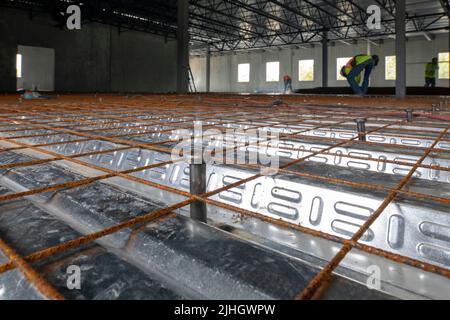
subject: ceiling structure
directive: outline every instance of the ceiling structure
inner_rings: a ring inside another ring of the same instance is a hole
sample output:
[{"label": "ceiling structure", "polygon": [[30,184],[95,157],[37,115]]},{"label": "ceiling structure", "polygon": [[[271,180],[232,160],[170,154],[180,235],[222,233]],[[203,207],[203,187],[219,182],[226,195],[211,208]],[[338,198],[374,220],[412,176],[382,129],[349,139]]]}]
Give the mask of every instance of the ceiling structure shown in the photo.
[{"label": "ceiling structure", "polygon": [[[346,42],[353,39],[374,39],[395,36],[395,0],[190,0],[189,14],[190,18],[189,34],[193,48],[204,50],[205,44],[209,44],[212,51],[230,51],[304,44],[322,41],[326,37],[332,41]],[[103,23],[117,27],[119,32],[134,30],[161,35],[169,38],[176,38],[177,22],[177,0],[153,0],[149,1],[119,0],[108,1],[100,0],[89,1],[49,0],[12,0],[6,1],[0,0],[0,5],[28,11],[31,18],[41,13],[51,13],[55,21],[55,26],[65,27],[65,10],[69,4],[78,4],[82,7],[82,23],[93,22]],[[406,0],[406,9],[407,13],[406,28],[408,34],[420,34],[431,39],[436,32],[449,32],[449,0]],[[370,15],[366,12],[369,5],[377,5],[381,10],[381,29],[370,30],[365,23]]]},{"label": "ceiling structure", "polygon": [[[395,0],[274,0],[270,1],[254,0],[199,0],[191,2],[191,13],[196,15],[190,18],[197,23],[207,16],[213,20],[223,22],[214,24],[204,23],[210,27],[214,26],[217,32],[191,30],[192,39],[201,41],[206,37],[216,50],[230,50],[258,48],[308,43],[321,41],[325,35],[330,40],[344,40],[395,35]],[[406,24],[407,32],[427,32],[439,30],[448,30],[449,22],[448,13],[440,0],[407,0],[407,20]],[[378,5],[381,10],[382,23],[380,30],[369,30],[366,24],[369,14],[365,12],[369,6],[374,4]]]}]

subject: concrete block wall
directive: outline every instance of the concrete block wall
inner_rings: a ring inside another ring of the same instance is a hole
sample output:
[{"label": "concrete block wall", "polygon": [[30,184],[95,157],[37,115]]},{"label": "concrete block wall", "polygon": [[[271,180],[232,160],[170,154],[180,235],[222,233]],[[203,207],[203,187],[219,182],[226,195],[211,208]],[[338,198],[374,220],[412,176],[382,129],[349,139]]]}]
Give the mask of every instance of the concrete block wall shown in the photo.
[{"label": "concrete block wall", "polygon": [[0,12],[0,92],[16,90],[15,56],[19,45],[51,48],[55,49],[55,90],[66,92],[172,92],[176,90],[176,41],[167,41],[162,37],[139,32],[129,31],[119,33],[117,28],[95,23],[88,23],[82,24],[82,29],[71,31],[54,27],[54,22],[44,15],[38,16],[30,20],[27,14],[20,11],[2,8]]},{"label": "concrete block wall", "polygon": [[[220,55],[212,55],[211,60],[211,92],[279,92],[283,90],[282,78],[284,74],[291,74],[294,89],[321,87],[322,83],[322,49],[319,43],[313,47],[307,46],[299,48],[257,50],[245,52],[227,53]],[[409,38],[406,45],[407,49],[407,86],[424,86],[424,65],[441,52],[449,52],[449,33],[436,35],[435,39],[431,41],[426,40],[423,36]],[[336,76],[336,58],[341,57],[350,57],[360,53],[367,53],[367,41],[360,40],[355,44],[349,45],[338,42],[329,47],[328,81],[330,87],[348,86],[347,81],[337,81]],[[371,53],[380,55],[380,62],[377,68],[373,71],[371,79],[371,86],[378,87],[395,87],[395,81],[385,79],[385,56],[395,55],[395,39],[386,39],[383,44],[370,46]],[[199,91],[205,91],[206,77],[206,58],[199,56],[192,56],[190,60],[196,86]],[[314,59],[314,81],[299,81],[298,68],[298,61],[304,59]],[[272,82],[266,82],[266,62],[280,61],[280,81],[276,83]],[[239,63],[250,63],[250,83],[237,83],[237,71]],[[437,79],[437,86],[444,87],[450,87],[450,80]]]}]

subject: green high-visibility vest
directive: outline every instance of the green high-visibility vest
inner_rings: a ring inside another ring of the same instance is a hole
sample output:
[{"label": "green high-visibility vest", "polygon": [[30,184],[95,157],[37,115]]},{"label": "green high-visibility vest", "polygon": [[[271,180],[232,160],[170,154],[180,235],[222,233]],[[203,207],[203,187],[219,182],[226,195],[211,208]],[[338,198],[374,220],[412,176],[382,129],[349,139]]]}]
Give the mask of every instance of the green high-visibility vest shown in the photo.
[{"label": "green high-visibility vest", "polygon": [[358,65],[364,63],[364,62],[369,60],[373,58],[372,57],[371,55],[359,55],[355,56],[356,65]]},{"label": "green high-visibility vest", "polygon": [[435,78],[435,75],[436,71],[438,68],[437,63],[436,65],[432,63],[428,63],[426,64],[425,73],[425,77],[428,78]]},{"label": "green high-visibility vest", "polygon": [[[372,57],[371,55],[358,55],[353,58],[356,65],[358,65],[364,63],[364,62],[369,60],[373,58]],[[348,75],[352,69],[354,67],[349,67],[348,64],[345,68],[345,73]],[[355,81],[358,83],[362,82],[361,81],[361,74],[359,74],[355,77]]]}]

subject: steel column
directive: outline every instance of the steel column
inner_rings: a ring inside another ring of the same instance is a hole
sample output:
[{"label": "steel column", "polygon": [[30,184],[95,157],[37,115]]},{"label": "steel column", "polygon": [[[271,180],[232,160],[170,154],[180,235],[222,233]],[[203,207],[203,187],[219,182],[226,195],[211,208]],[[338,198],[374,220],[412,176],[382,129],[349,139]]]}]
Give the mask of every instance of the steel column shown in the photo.
[{"label": "steel column", "polygon": [[178,0],[177,21],[177,93],[187,93],[189,88],[189,77],[188,73],[189,61],[189,35],[188,31],[189,19],[189,2],[185,0]]},{"label": "steel column", "polygon": [[323,34],[322,47],[322,87],[326,88],[327,86],[328,88],[328,42],[327,33],[326,30]]},{"label": "steel column", "polygon": [[[206,164],[202,163],[203,164],[190,164],[190,193],[196,195],[201,195],[206,193]],[[206,203],[201,201],[195,201],[190,204],[190,217],[195,220],[207,223],[207,212]]]},{"label": "steel column", "polygon": [[406,111],[406,114],[407,122],[412,122],[413,120],[413,109],[407,108],[409,109],[404,110]]},{"label": "steel column", "polygon": [[359,141],[361,141],[365,142],[366,140],[366,129],[365,124],[367,120],[364,118],[359,118],[355,120],[355,121],[357,125],[358,137]]},{"label": "steel column", "polygon": [[405,0],[397,0],[396,3],[396,21],[395,25],[396,33],[396,98],[404,98],[406,95],[406,23],[405,18],[406,20]]},{"label": "steel column", "polygon": [[211,74],[210,70],[211,64],[211,56],[210,47],[209,44],[207,48],[206,61],[206,92],[210,92],[210,78]]}]

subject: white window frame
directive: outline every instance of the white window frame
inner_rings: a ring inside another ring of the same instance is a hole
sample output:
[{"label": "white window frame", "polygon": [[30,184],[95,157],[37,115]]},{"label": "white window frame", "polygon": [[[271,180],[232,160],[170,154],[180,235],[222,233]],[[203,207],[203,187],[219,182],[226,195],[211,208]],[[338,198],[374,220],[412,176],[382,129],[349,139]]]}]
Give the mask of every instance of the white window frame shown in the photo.
[{"label": "white window frame", "polygon": [[250,63],[240,63],[242,64],[238,64],[238,83],[249,83],[250,81],[250,74],[251,68]]},{"label": "white window frame", "polygon": [[22,78],[22,70],[23,58],[22,54],[16,54],[16,77],[18,78]]},{"label": "white window frame", "polygon": [[337,58],[336,59],[336,72],[337,70],[336,76],[336,80],[339,81],[344,81],[347,79],[343,77],[342,77],[340,73],[341,70],[343,66],[345,66],[347,63],[352,57],[339,57]]},{"label": "white window frame", "polygon": [[442,70],[449,69],[450,69],[450,65],[450,61],[446,60],[448,61],[444,61],[440,60],[440,55],[443,54],[448,54],[449,56],[449,60],[450,60],[450,53],[448,52],[439,52],[438,55],[438,62],[439,68],[438,75],[438,79],[446,80],[450,79],[450,70],[449,71],[449,75],[446,76],[448,77],[441,77],[441,74]]},{"label": "white window frame", "polygon": [[[271,62],[266,62],[266,82],[279,82],[280,80],[280,62],[278,61],[273,61]],[[276,69],[273,69],[271,68],[275,68],[276,65]],[[274,74],[271,73],[273,72]]]},{"label": "white window frame", "polygon": [[[314,70],[315,60],[313,59],[304,59],[298,61],[299,75],[299,81],[304,82],[309,82],[314,81],[314,75],[315,77]],[[312,67],[312,79],[306,79],[303,77],[302,79],[302,66],[301,68],[302,63],[308,64],[312,64],[312,66],[307,66],[309,67],[307,68]]]},{"label": "white window frame", "polygon": [[[385,77],[384,77],[386,81],[395,81],[396,79],[396,57],[395,55],[391,55],[389,56],[385,56]],[[390,58],[394,58],[395,61],[394,66],[394,77],[392,78],[388,78],[388,59],[392,59]]]}]

